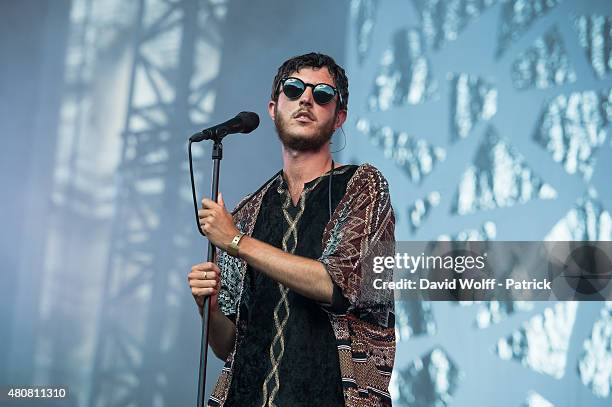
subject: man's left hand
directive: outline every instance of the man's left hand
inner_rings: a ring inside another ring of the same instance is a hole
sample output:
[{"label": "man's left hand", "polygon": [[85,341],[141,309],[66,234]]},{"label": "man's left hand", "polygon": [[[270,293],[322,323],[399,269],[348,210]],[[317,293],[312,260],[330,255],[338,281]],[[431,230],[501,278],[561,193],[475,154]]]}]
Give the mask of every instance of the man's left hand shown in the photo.
[{"label": "man's left hand", "polygon": [[210,199],[204,198],[202,201],[202,209],[198,210],[198,215],[200,227],[203,232],[215,246],[222,250],[226,250],[232,240],[239,232],[234,223],[231,214],[226,210],[221,192],[219,194],[218,203]]}]

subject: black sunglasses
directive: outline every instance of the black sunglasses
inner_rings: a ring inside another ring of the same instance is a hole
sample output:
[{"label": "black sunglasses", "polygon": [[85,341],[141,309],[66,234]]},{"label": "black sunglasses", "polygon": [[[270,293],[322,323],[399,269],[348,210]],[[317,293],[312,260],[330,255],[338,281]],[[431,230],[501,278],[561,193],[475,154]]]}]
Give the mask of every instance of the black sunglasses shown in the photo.
[{"label": "black sunglasses", "polygon": [[303,94],[307,87],[311,87],[314,100],[317,104],[322,105],[326,104],[332,101],[335,95],[338,94],[340,104],[342,104],[342,98],[336,88],[328,84],[322,83],[317,84],[305,83],[301,79],[293,77],[289,77],[282,79],[281,84],[282,90],[286,97],[293,100],[297,99]]}]

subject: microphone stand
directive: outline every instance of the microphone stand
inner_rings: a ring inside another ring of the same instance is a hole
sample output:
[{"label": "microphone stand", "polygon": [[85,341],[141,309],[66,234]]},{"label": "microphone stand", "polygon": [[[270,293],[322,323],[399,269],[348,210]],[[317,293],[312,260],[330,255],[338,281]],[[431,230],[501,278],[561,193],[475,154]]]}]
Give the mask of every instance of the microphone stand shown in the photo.
[{"label": "microphone stand", "polygon": [[[197,407],[205,407],[204,399],[205,395],[206,373],[208,350],[209,318],[210,320],[210,295],[204,299],[202,318],[200,354],[198,382]],[[220,164],[223,154],[222,138],[228,133],[221,131],[211,138],[213,142],[212,154],[213,166],[211,196],[216,203],[218,199],[218,192]],[[192,191],[196,220],[200,234],[206,236],[202,231],[199,223],[197,199],[196,198],[191,149],[192,139],[189,142],[189,162]],[[208,246],[207,262],[213,262],[215,258],[215,247],[209,239]]]}]

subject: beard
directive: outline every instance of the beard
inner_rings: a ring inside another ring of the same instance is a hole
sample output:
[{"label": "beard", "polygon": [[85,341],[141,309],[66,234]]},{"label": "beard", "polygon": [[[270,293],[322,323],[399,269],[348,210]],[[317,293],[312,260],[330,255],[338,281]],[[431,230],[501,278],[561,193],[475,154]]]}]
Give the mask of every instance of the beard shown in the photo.
[{"label": "beard", "polygon": [[335,117],[328,122],[321,125],[315,135],[311,136],[305,136],[300,134],[292,133],[289,129],[288,121],[276,111],[275,118],[277,119],[274,121],[277,134],[284,147],[290,150],[304,152],[310,152],[319,151],[325,144],[329,142],[334,132],[334,127]]}]

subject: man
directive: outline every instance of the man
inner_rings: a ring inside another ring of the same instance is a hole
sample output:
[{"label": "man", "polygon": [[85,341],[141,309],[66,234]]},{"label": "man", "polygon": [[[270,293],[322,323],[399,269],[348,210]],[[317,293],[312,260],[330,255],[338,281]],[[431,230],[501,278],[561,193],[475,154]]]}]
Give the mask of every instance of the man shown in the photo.
[{"label": "man", "polygon": [[359,166],[334,164],[330,151],[330,137],[347,119],[348,83],[344,70],[327,55],[312,53],[290,59],[281,65],[274,80],[268,110],[282,144],[283,169],[255,193],[244,199],[230,216],[220,194],[218,203],[205,198],[199,216],[201,229],[219,250],[217,264],[204,263],[193,266],[188,281],[201,312],[205,296],[211,296],[210,345],[217,356],[226,362],[209,402],[209,406],[350,406],[387,406],[391,404],[388,388],[395,351],[393,297],[391,292],[373,289],[371,282],[374,276],[367,260],[379,243],[394,243],[394,218],[386,180],[378,170],[367,164]]}]

